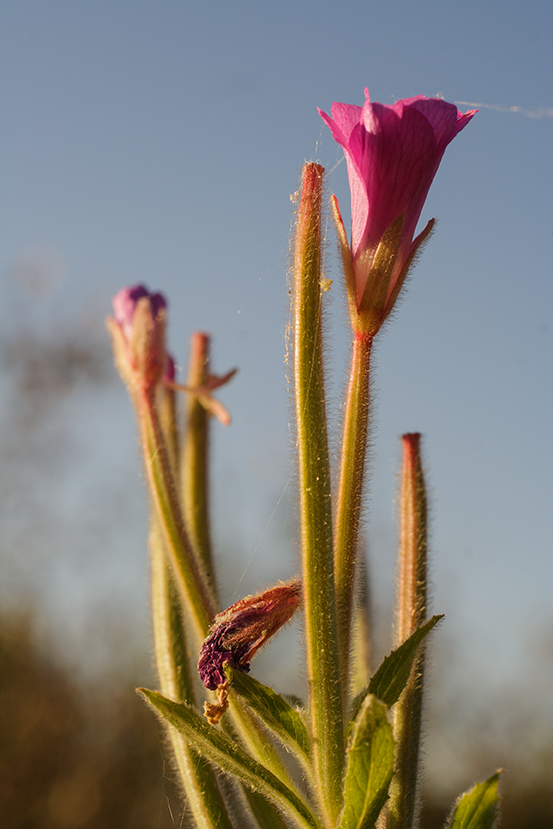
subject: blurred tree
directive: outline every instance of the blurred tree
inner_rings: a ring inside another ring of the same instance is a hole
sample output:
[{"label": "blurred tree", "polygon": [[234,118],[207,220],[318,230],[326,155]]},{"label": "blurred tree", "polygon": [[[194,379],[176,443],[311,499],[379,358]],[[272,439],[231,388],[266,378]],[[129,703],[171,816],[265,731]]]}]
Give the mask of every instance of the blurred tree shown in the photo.
[{"label": "blurred tree", "polygon": [[10,829],[144,829],[186,826],[180,820],[182,808],[172,786],[170,772],[165,776],[161,744],[156,722],[144,705],[134,694],[131,682],[111,684],[107,675],[102,686],[93,693],[73,682],[66,670],[56,663],[51,652],[39,649],[33,639],[31,613],[0,619],[0,825]]}]

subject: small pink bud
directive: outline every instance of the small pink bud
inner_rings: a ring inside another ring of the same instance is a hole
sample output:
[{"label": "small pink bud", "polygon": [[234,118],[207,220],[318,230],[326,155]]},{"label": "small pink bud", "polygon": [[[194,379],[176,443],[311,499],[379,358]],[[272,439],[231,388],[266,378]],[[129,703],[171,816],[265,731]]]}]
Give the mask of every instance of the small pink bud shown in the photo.
[{"label": "small pink bud", "polygon": [[150,293],[147,288],[141,285],[135,285],[121,289],[113,299],[114,319],[107,319],[113,337],[117,363],[125,379],[132,382],[138,381],[147,389],[153,388],[166,373],[174,372],[174,363],[169,358],[166,350],[165,335],[166,300],[161,293]]},{"label": "small pink bud", "polygon": [[144,298],[148,298],[153,317],[155,318],[161,309],[165,310],[167,306],[166,298],[160,293],[151,294],[145,286],[138,284],[133,286],[123,288],[114,296],[112,302],[115,318],[122,329],[127,340],[131,340],[133,319],[138,301]]}]

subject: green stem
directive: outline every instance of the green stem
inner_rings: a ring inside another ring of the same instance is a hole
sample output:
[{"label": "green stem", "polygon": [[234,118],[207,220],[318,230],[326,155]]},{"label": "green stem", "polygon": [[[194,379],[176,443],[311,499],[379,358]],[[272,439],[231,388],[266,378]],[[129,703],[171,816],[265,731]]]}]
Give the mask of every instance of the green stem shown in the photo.
[{"label": "green stem", "polygon": [[210,591],[185,526],[177,494],[164,437],[153,397],[146,392],[138,396],[138,416],[141,432],[145,463],[149,486],[156,513],[172,566],[176,582],[183,594],[186,606],[189,608],[199,640],[203,640],[207,633],[208,628],[216,612],[214,599]]},{"label": "green stem", "polygon": [[172,474],[177,481],[180,462],[180,438],[177,411],[177,400],[175,390],[164,387],[158,400],[159,420],[171,466]]},{"label": "green stem", "polygon": [[[188,394],[186,402],[186,424],[182,457],[182,486],[184,515],[190,535],[204,568],[208,582],[213,587],[214,579],[209,518],[209,415],[196,394]],[[209,372],[209,335],[196,331],[191,338],[191,349],[187,385],[192,388],[202,387],[206,383]]]},{"label": "green stem", "polygon": [[[399,578],[397,621],[397,643],[401,643],[425,622],[427,610],[427,500],[420,453],[420,433],[403,435],[403,463],[401,491],[400,573]],[[394,734],[396,741],[396,771],[391,785],[387,829],[410,829],[417,825],[418,809],[417,792],[423,698],[423,684],[425,655],[423,645],[414,665],[410,680],[396,706],[394,714]]]},{"label": "green stem", "polygon": [[340,473],[335,525],[335,575],[338,616],[338,637],[342,676],[349,677],[349,668],[355,585],[355,572],[359,541],[359,533],[366,459],[369,420],[370,362],[372,347],[372,338],[358,333],[352,344],[350,379],[347,392],[343,431]]},{"label": "green stem", "polygon": [[303,170],[302,193],[298,212],[293,271],[293,313],[295,372],[294,376],[298,458],[307,661],[315,772],[324,809],[330,826],[335,826],[342,804],[342,778],[344,747],[344,732],[336,621],[332,524],[331,484],[325,404],[321,326],[321,204],[323,168],[311,162]]},{"label": "green stem", "polygon": [[371,673],[372,647],[372,631],[373,627],[370,586],[367,560],[361,559],[357,565],[354,615],[352,629],[351,668],[350,666],[351,691],[354,698],[367,686]]},{"label": "green stem", "polygon": [[[150,533],[151,570],[152,574],[152,611],[155,653],[160,689],[165,696],[195,705],[192,677],[184,627],[184,622],[176,596],[166,555],[164,543],[158,522],[154,518]],[[188,746],[180,734],[170,726],[168,730],[180,779],[191,811],[197,825],[209,829],[234,829],[228,813],[213,771],[209,763]]]}]

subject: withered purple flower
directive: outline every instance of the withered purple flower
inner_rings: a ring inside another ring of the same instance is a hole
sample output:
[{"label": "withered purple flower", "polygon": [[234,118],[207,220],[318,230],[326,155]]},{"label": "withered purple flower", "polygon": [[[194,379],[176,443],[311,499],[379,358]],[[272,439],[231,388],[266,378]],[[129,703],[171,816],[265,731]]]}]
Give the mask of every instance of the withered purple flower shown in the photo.
[{"label": "withered purple flower", "polygon": [[290,582],[281,584],[263,593],[245,597],[217,615],[207,637],[202,646],[198,666],[199,673],[205,687],[211,690],[216,690],[226,683],[225,663],[234,669],[248,672],[250,667],[249,663],[259,648],[291,618],[299,605],[301,597],[301,583],[295,580]]}]

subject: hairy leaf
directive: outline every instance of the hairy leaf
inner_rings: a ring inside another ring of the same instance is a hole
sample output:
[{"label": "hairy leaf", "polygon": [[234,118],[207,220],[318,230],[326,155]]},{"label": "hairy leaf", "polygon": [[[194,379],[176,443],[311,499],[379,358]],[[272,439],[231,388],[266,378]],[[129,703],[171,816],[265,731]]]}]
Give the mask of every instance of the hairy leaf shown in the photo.
[{"label": "hairy leaf", "polygon": [[398,699],[408,682],[411,670],[417,654],[418,647],[433,627],[442,619],[444,615],[436,615],[419,628],[404,642],[387,656],[371,679],[367,688],[354,700],[353,706],[354,718],[366,694],[373,694],[389,706],[393,705]]},{"label": "hairy leaf", "polygon": [[387,707],[373,695],[367,695],[362,703],[353,725],[349,744],[347,768],[344,789],[344,807],[338,829],[372,829],[386,801],[394,764],[394,742],[392,728],[387,718]]},{"label": "hairy leaf", "polygon": [[447,829],[493,829],[499,816],[499,801],[498,786],[500,770],[483,782],[478,783],[471,789],[460,797],[447,824]]},{"label": "hairy leaf", "polygon": [[264,795],[268,800],[276,805],[302,829],[319,829],[319,824],[301,798],[270,771],[254,759],[237,743],[217,728],[211,725],[190,706],[170,700],[157,692],[141,688],[140,692],[161,717],[177,729],[194,749],[224,771],[233,775],[250,788]]},{"label": "hairy leaf", "polygon": [[302,754],[302,760],[308,759],[311,747],[309,735],[304,721],[300,713],[287,702],[283,697],[248,674],[234,670],[227,666],[224,671],[230,680],[232,690],[246,702],[269,729],[274,732],[285,745],[295,754]]}]

